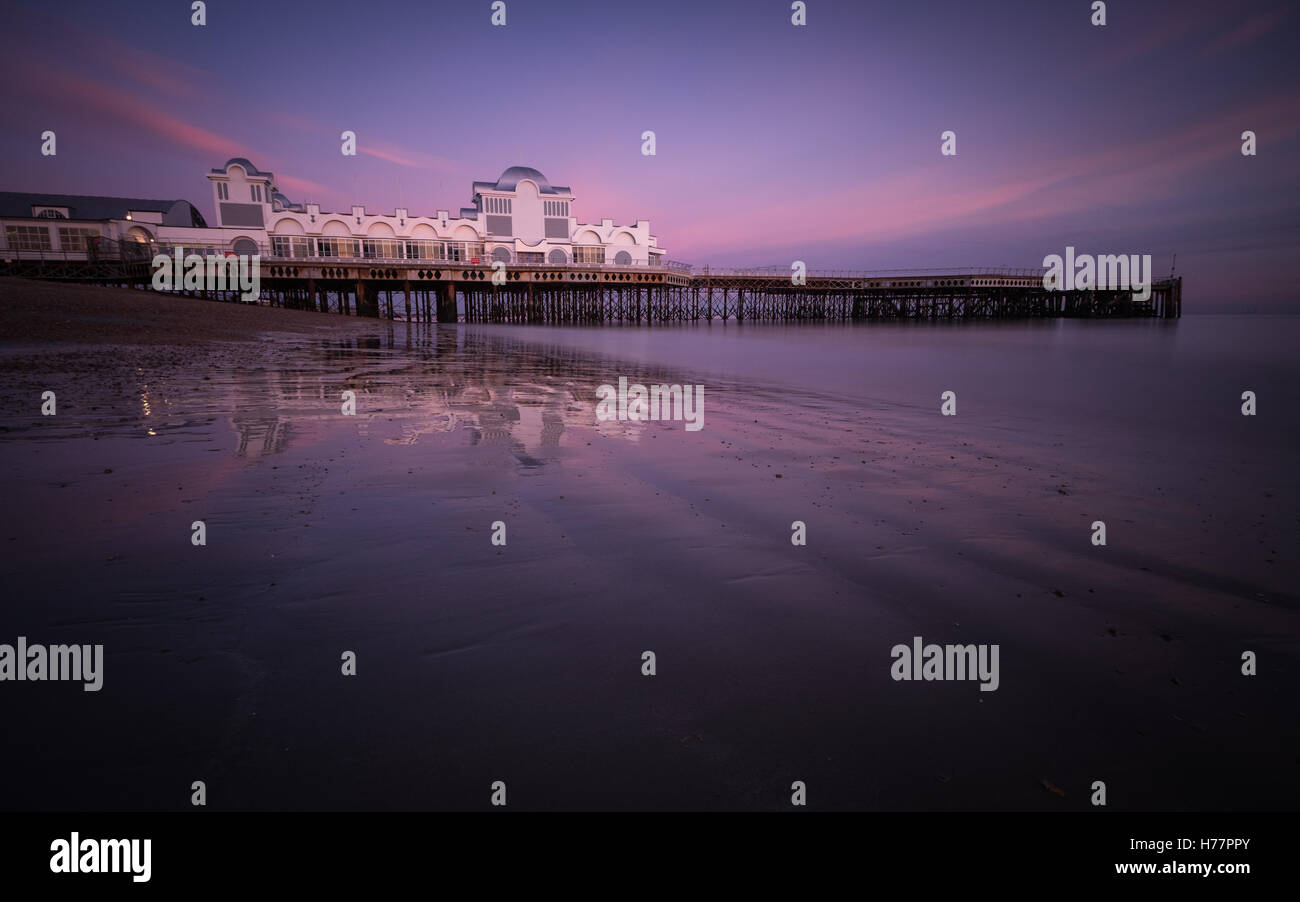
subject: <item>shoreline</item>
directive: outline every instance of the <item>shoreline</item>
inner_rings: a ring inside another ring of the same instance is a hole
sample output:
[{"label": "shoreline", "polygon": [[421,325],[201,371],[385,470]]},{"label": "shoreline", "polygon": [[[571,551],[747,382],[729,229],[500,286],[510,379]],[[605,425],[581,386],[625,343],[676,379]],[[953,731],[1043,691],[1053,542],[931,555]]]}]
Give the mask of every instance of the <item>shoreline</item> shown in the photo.
[{"label": "shoreline", "polygon": [[123,344],[193,346],[215,341],[254,341],[264,332],[359,335],[372,333],[382,321],[336,314],[216,300],[148,290],[0,277],[0,347],[6,344],[32,344],[65,343],[79,345]]}]

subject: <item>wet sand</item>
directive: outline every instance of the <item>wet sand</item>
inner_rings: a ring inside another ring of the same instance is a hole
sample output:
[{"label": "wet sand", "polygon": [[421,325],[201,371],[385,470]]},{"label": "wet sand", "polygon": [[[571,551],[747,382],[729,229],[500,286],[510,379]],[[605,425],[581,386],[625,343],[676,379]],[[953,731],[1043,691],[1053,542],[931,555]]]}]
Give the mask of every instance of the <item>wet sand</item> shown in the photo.
[{"label": "wet sand", "polygon": [[[1195,444],[1174,429],[1113,431],[1103,411],[1052,418],[1050,403],[992,416],[963,405],[956,419],[938,416],[938,390],[827,387],[676,357],[659,347],[767,349],[782,333],[689,330],[649,339],[643,330],[560,330],[394,324],[129,292],[0,285],[5,613],[0,641],[103,643],[104,690],[54,683],[0,684],[9,718],[0,807],[15,809],[188,809],[191,781],[205,780],[211,809],[486,809],[492,780],[507,781],[511,809],[788,809],[791,781],[805,781],[812,809],[1088,809],[1091,781],[1105,780],[1112,809],[1294,809],[1297,675],[1297,479],[1282,451],[1294,435],[1294,414],[1255,423],[1259,436],[1238,438],[1239,414],[1208,417]],[[706,427],[597,422],[594,388],[619,377],[706,384]],[[1000,644],[1000,689],[981,693],[976,682],[893,682],[889,649],[918,635],[928,642]],[[893,332],[803,332],[812,368],[843,336],[865,342]],[[923,341],[982,341],[985,333],[955,329]],[[1241,650],[1259,653],[1260,677],[1240,676]],[[57,391],[58,416],[39,416],[40,391]],[[1092,520],[1108,521],[1108,547],[1088,542]],[[339,394],[357,392],[358,416],[341,416]],[[792,520],[808,523],[808,546],[790,544]],[[358,676],[340,675],[342,651],[357,652]],[[207,522],[207,546],[189,544],[194,519]],[[657,653],[657,676],[641,676],[642,651]],[[507,523],[507,547],[490,544],[494,520]],[[959,403],[981,396],[981,382],[967,379]],[[1037,377],[1052,399],[1063,384]],[[1167,378],[1188,384],[1171,357]],[[1033,374],[1010,374],[1032,392]]]}]

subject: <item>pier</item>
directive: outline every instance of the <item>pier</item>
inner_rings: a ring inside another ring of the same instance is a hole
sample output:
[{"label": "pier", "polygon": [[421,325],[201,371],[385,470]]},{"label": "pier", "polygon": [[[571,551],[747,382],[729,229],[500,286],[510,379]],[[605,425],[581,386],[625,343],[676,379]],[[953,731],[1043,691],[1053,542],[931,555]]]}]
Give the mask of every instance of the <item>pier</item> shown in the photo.
[{"label": "pier", "polygon": [[[648,264],[505,264],[478,257],[467,261],[352,257],[311,258],[276,256],[270,247],[248,248],[260,258],[260,303],[280,307],[412,321],[531,324],[673,323],[688,322],[852,322],[878,320],[944,321],[1060,317],[1093,318],[1178,318],[1181,314],[1181,276],[1154,282],[1148,301],[1135,300],[1129,290],[1048,291],[1041,270],[987,268],[861,272],[808,272],[800,284],[781,269],[719,270],[668,261]],[[105,242],[85,252],[6,252],[0,260],[0,275],[150,288],[154,255],[172,255],[175,246]],[[236,299],[235,290],[188,290],[179,293],[228,300]]]},{"label": "pier", "polygon": [[[967,268],[869,272],[793,271],[792,265],[758,269],[720,269],[673,262],[644,218],[619,226],[610,218],[582,222],[574,212],[575,194],[530,166],[511,166],[494,180],[473,182],[471,206],[414,216],[405,206],[377,214],[356,203],[345,213],[323,211],[318,203],[293,203],[279,191],[275,175],[238,156],[206,173],[217,218],[213,227],[190,201],[0,192],[4,243],[0,248],[0,275],[165,289],[184,284],[179,271],[202,259],[210,278],[194,278],[183,293],[284,307],[409,321],[532,324],[771,322],[947,321],[1056,317],[1177,319],[1181,314],[1181,278],[1151,283],[1150,296],[1136,301],[1131,290],[1095,288],[1127,282],[1127,275],[1088,290],[1048,290],[1043,269]],[[235,259],[244,273],[256,271],[256,286],[238,293],[215,278],[218,263]],[[154,282],[153,260],[171,257],[174,280]]]}]

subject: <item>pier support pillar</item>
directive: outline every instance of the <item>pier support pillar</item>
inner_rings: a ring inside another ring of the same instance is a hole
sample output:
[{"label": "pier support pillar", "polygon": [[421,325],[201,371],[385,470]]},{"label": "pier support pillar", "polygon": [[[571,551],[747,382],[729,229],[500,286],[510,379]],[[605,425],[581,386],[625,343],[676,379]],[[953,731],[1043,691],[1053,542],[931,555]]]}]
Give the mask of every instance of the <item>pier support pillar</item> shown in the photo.
[{"label": "pier support pillar", "polygon": [[[457,322],[456,299],[456,286],[454,282],[449,282],[438,292],[437,301],[436,318],[439,323],[453,323]],[[469,319],[467,310],[467,320]]]}]

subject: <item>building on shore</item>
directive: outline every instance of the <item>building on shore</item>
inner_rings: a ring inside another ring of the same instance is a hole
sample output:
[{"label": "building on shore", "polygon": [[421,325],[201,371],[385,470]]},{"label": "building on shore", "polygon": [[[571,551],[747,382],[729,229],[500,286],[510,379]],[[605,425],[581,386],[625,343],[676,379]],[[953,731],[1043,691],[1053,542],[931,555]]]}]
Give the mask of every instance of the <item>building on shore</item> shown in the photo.
[{"label": "building on shore", "polygon": [[362,204],[345,212],[322,211],[318,203],[293,203],[278,190],[273,172],[262,171],[245,158],[235,158],[207,174],[213,194],[215,225],[211,226],[189,201],[0,192],[1,255],[8,257],[51,255],[85,259],[101,252],[144,257],[173,246],[204,254],[257,254],[270,258],[382,261],[405,260],[549,265],[660,266],[664,254],[645,219],[622,227],[605,218],[598,224],[581,224],[573,213],[574,195],[568,187],[554,186],[538,170],[520,166],[508,167],[495,182],[473,182],[471,205],[454,213],[438,209],[433,216],[412,215],[405,207],[388,214],[367,212]]}]

